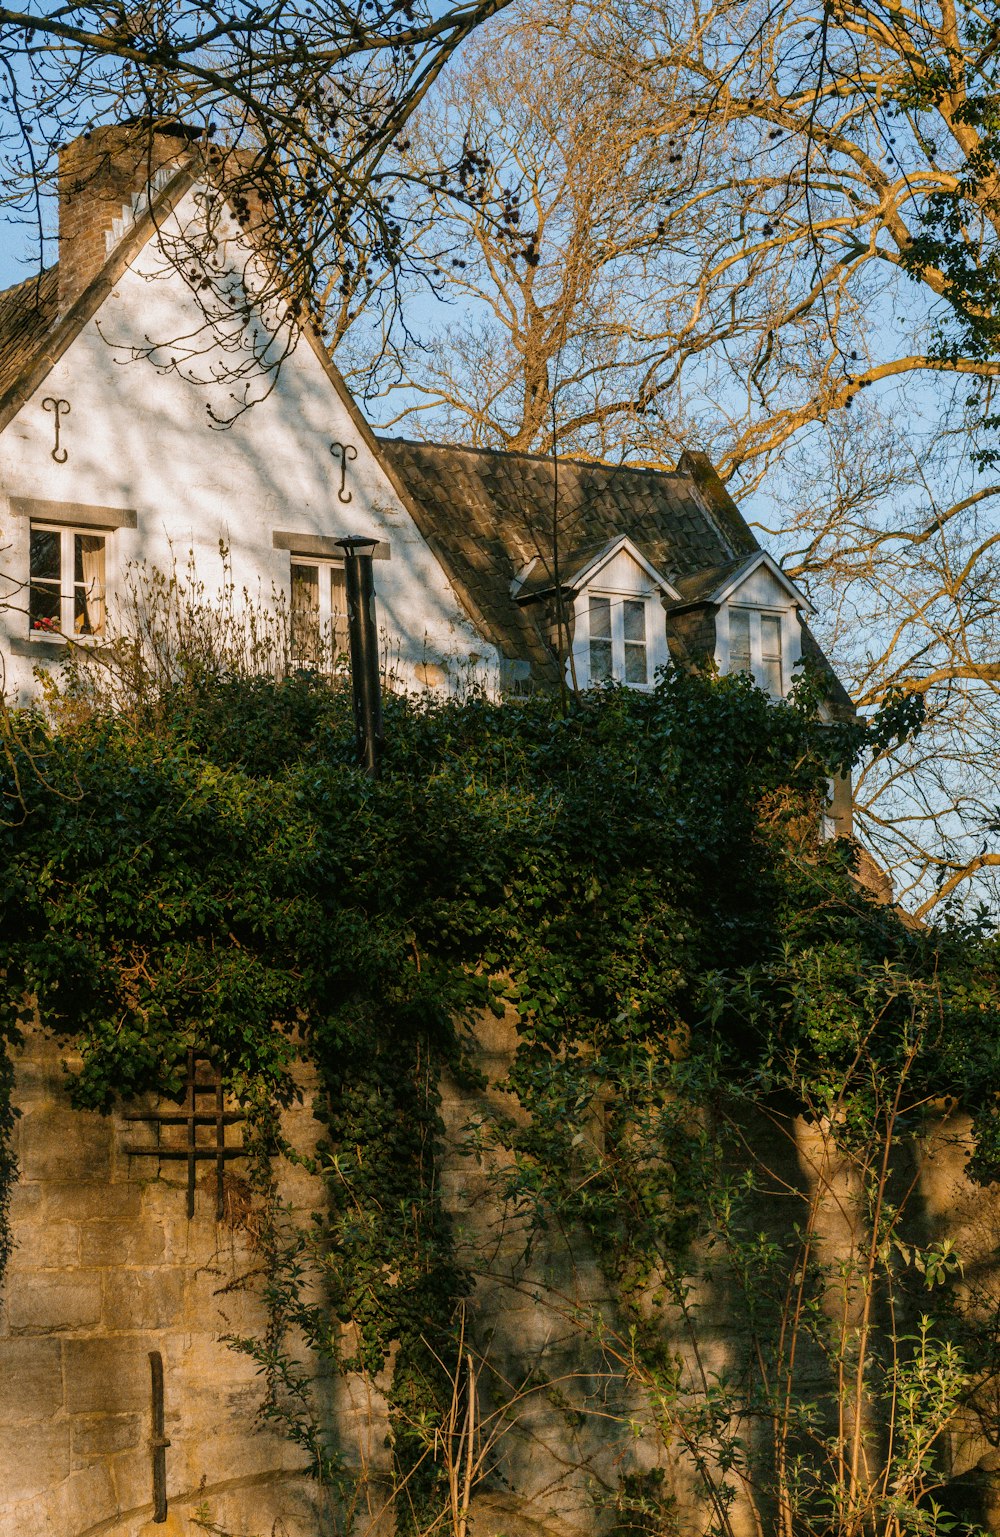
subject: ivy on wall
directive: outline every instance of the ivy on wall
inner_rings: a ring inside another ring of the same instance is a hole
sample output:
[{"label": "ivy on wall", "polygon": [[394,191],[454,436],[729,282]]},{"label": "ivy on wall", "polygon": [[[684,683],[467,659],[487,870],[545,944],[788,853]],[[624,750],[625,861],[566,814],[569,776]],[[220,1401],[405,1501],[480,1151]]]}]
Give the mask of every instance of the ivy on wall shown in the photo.
[{"label": "ivy on wall", "polygon": [[[892,1110],[880,1087],[905,1081],[907,1110],[949,1094],[974,1116],[978,1177],[997,1177],[1000,1028],[995,941],[972,928],[918,929],[867,896],[855,878],[853,847],[816,838],[828,773],[916,722],[901,700],[872,727],[823,725],[810,690],[775,707],[745,679],[673,675],[647,695],[612,688],[582,697],[565,718],[553,702],[419,704],[387,699],[385,773],[374,783],[356,771],[349,696],[303,675],[279,682],[201,677],[130,713],[85,712],[59,730],[27,719],[12,747],[2,791],[20,810],[0,827],[0,1038],[10,1046],[36,1015],[83,1054],[72,1091],[78,1104],[103,1109],[144,1090],[179,1093],[189,1046],[211,1054],[265,1137],[271,1111],[294,1098],[296,1062],[315,1067],[328,1209],[307,1232],[272,1232],[271,1333],[239,1344],[258,1359],[270,1386],[265,1411],[301,1444],[313,1473],[343,1494],[348,1476],[329,1426],[285,1348],[291,1329],[336,1373],[362,1372],[386,1390],[401,1532],[430,1529],[446,1477],[435,1448],[459,1371],[462,1302],[472,1283],[439,1194],[441,1071],[474,1081],[468,1024],[484,1009],[515,1008],[521,1037],[508,1085],[529,1117],[495,1117],[477,1135],[505,1158],[504,1194],[541,1224],[553,1213],[590,1234],[632,1322],[626,1371],[652,1395],[678,1396],[649,1299],[683,1310],[692,1248],[715,1221],[732,1276],[748,1269],[757,1239],[735,1166],[748,1114],[797,1115],[840,1128],[840,1153],[878,1142]],[[667,1414],[665,1423],[690,1451],[717,1531],[728,1532],[734,1448],[706,1447]],[[758,1273],[787,1285],[788,1243],[758,1258]],[[9,1052],[0,1059],[0,1132],[10,1130]],[[606,1106],[606,1137],[599,1147],[590,1134],[596,1100]],[[319,1298],[298,1285],[305,1271],[320,1278]],[[846,1521],[811,1531],[876,1530]]]}]

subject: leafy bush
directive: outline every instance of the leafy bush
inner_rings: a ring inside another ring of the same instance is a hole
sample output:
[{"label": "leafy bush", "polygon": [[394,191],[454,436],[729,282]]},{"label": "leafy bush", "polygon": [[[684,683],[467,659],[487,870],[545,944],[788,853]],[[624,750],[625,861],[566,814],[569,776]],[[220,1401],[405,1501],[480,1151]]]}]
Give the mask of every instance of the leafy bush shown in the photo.
[{"label": "leafy bush", "polygon": [[[426,703],[387,699],[384,773],[374,782],[356,769],[348,693],[305,674],[274,681],[195,675],[123,714],[84,711],[58,732],[35,720],[11,740],[2,790],[19,812],[0,827],[0,1033],[10,1044],[36,1015],[82,1051],[75,1101],[98,1109],[145,1090],[180,1091],[189,1047],[211,1054],[253,1119],[263,1188],[276,1147],[274,1109],[295,1096],[294,1064],[305,1058],[318,1070],[329,1209],[308,1231],[269,1227],[272,1328],[266,1339],[238,1342],[260,1361],[270,1388],[264,1410],[303,1446],[313,1472],[348,1497],[349,1479],[313,1406],[317,1387],[285,1348],[293,1326],[334,1371],[391,1377],[388,1399],[401,1531],[439,1521],[447,1478],[440,1425],[458,1400],[463,1304],[471,1283],[436,1182],[441,1071],[475,1081],[474,1018],[485,1009],[516,1009],[520,1042],[507,1086],[528,1116],[497,1114],[474,1129],[478,1145],[504,1157],[503,1196],[541,1226],[554,1216],[588,1236],[614,1282],[624,1333],[601,1319],[602,1346],[658,1409],[659,1433],[689,1458],[714,1531],[730,1532],[740,1498],[797,1534],[926,1531],[942,1428],[976,1395],[965,1330],[991,1340],[992,1320],[954,1308],[958,1255],[907,1235],[905,1204],[893,1184],[897,1146],[915,1147],[945,1095],[974,1117],[976,1174],[997,1176],[998,1003],[995,941],[974,928],[922,928],[871,897],[855,878],[856,849],[818,838],[827,777],[879,737],[913,724],[904,702],[872,728],[824,726],[809,691],[775,707],[745,679],[669,674],[650,695],[608,688],[579,698],[565,717],[553,701]],[[775,1353],[775,1374],[692,1390],[662,1342],[668,1313],[697,1336],[696,1289],[719,1264],[749,1332]],[[788,1229],[759,1224],[759,1201],[771,1177],[747,1128],[759,1120],[795,1140],[812,1127],[818,1173]],[[851,1165],[857,1218],[843,1259],[822,1252],[814,1231],[833,1173]],[[900,1296],[913,1286],[943,1300],[927,1328],[857,1306],[857,1297]],[[664,1532],[673,1495],[627,1473],[632,1524]],[[865,1416],[899,1418],[907,1404],[912,1424],[871,1472]],[[792,1340],[806,1341],[834,1387],[807,1393],[797,1376]],[[849,1300],[838,1335],[830,1304],[838,1284]],[[9,1128],[9,1080],[0,1073],[0,1130]],[[304,1276],[321,1275],[321,1303],[305,1301]],[[605,1106],[605,1135],[592,1134],[596,1103]]]}]

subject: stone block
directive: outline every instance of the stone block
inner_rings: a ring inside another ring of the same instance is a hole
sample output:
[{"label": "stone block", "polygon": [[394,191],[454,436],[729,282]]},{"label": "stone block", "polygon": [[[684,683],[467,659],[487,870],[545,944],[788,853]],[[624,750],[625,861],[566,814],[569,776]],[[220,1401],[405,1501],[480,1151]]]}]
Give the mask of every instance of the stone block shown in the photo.
[{"label": "stone block", "polygon": [[50,1063],[24,1060],[17,1065],[14,1098],[20,1111],[43,1109],[57,1111],[65,1107],[65,1076],[61,1071],[53,1072]]},{"label": "stone block", "polygon": [[64,1221],[53,1223],[30,1221],[20,1223],[17,1235],[18,1242],[10,1261],[10,1269],[57,1269],[76,1268],[79,1263],[80,1238],[78,1225]]},{"label": "stone block", "polygon": [[[124,1452],[110,1459],[108,1465],[112,1477],[117,1504],[123,1509],[134,1510],[143,1508],[151,1514],[151,1463],[147,1447]],[[172,1496],[176,1490],[184,1485],[178,1483],[177,1457],[172,1428],[168,1423],[166,1433],[173,1443],[167,1451],[167,1482],[168,1496]]]},{"label": "stone block", "polygon": [[63,1388],[61,1346],[59,1340],[21,1336],[0,1340],[0,1425],[50,1419],[63,1404]]},{"label": "stone block", "polygon": [[143,1523],[138,1529],[135,1537],[185,1537],[191,1529],[183,1516],[175,1511],[168,1509],[166,1522],[156,1523],[152,1521]]},{"label": "stone block", "polygon": [[71,1425],[71,1462],[74,1469],[90,1465],[94,1461],[144,1446],[148,1437],[148,1427],[139,1414],[74,1416]]},{"label": "stone block", "polygon": [[258,1292],[251,1288],[236,1287],[229,1289],[219,1289],[212,1295],[204,1320],[216,1332],[246,1336],[263,1335],[267,1326],[267,1315],[264,1303]]},{"label": "stone block", "polygon": [[144,1212],[150,1212],[150,1219],[158,1225],[164,1236],[164,1260],[172,1264],[186,1266],[202,1263],[206,1255],[211,1253],[214,1247],[214,1232],[210,1236],[197,1222],[189,1222],[184,1215],[184,1203],[178,1200],[175,1192],[170,1192],[169,1214],[155,1215],[149,1203],[144,1205]]},{"label": "stone block", "polygon": [[183,1322],[184,1274],[179,1268],[157,1268],[105,1271],[104,1276],[104,1319],[108,1330],[123,1331],[177,1327]]},{"label": "stone block", "polygon": [[0,1501],[0,1532],[14,1534],[18,1537],[59,1537],[52,1526],[47,1510],[33,1499],[8,1504]]},{"label": "stone block", "polygon": [[29,1111],[20,1122],[19,1153],[25,1178],[80,1183],[106,1182],[109,1171],[112,1128],[108,1120],[96,1113],[68,1109],[64,1111]]},{"label": "stone block", "polygon": [[153,1264],[163,1258],[165,1238],[162,1226],[151,1220],[141,1220],[127,1224],[115,1219],[90,1221],[83,1226],[80,1237],[80,1258],[84,1265],[115,1267]]},{"label": "stone block", "polygon": [[231,1429],[221,1426],[217,1433],[197,1440],[193,1438],[175,1439],[168,1456],[171,1482],[177,1487],[197,1489],[203,1482],[208,1485],[258,1477],[265,1471],[299,1472],[305,1463],[302,1450],[286,1439],[265,1435],[246,1435],[243,1425]]},{"label": "stone block", "polygon": [[88,1339],[71,1339],[64,1342],[64,1375],[67,1410],[72,1414],[118,1414],[147,1409],[150,1401],[150,1368],[148,1352],[160,1342],[144,1333],[132,1336],[103,1337]]},{"label": "stone block", "polygon": [[65,1076],[62,1069],[62,1062],[67,1053],[61,1040],[56,1035],[42,1027],[36,1015],[33,1027],[25,1032],[23,1044],[14,1050],[13,1057],[18,1081],[24,1072],[45,1070],[53,1074],[53,1081],[65,1085]]},{"label": "stone block", "polygon": [[2,1472],[2,1490],[4,1499],[13,1502],[35,1496],[41,1497],[69,1475],[70,1467],[70,1431],[68,1423],[49,1420],[29,1425],[17,1425],[0,1428],[0,1468]]},{"label": "stone block", "polygon": [[79,1222],[90,1220],[113,1220],[122,1224],[133,1222],[138,1218],[141,1206],[142,1192],[138,1186],[127,1187],[119,1185],[112,1188],[105,1184],[81,1184],[74,1181],[52,1182],[45,1187],[42,1211],[46,1219],[51,1221],[68,1220]]},{"label": "stone block", "polygon": [[190,1327],[212,1333],[250,1332],[262,1328],[264,1320],[258,1294],[253,1287],[244,1287],[240,1282],[240,1275],[206,1267],[199,1271],[193,1270],[186,1275],[184,1313]]},{"label": "stone block", "polygon": [[20,1176],[11,1191],[9,1207],[11,1226],[15,1236],[15,1241],[20,1242],[19,1231],[24,1225],[38,1220],[42,1211],[45,1193],[42,1186],[36,1182],[29,1182]]},{"label": "stone block", "polygon": [[55,1528],[69,1537],[103,1526],[121,1513],[107,1466],[101,1462],[73,1473],[59,1487],[51,1504]]},{"label": "stone block", "polygon": [[209,1335],[197,1334],[188,1337],[183,1353],[178,1356],[174,1372],[179,1392],[185,1400],[206,1393],[221,1402],[224,1394],[252,1386],[260,1392],[260,1380],[256,1363],[244,1354],[233,1349],[222,1340]]},{"label": "stone block", "polygon": [[95,1325],[100,1321],[102,1304],[100,1276],[95,1272],[63,1272],[12,1270],[7,1282],[9,1319],[12,1332],[79,1329]]},{"label": "stone block", "polygon": [[517,1014],[512,1008],[505,1008],[502,1016],[498,1018],[489,1010],[483,1010],[476,1018],[472,1029],[477,1052],[483,1058],[498,1058],[506,1062],[513,1059],[519,1039]]},{"label": "stone block", "polygon": [[[214,1247],[216,1228],[214,1213],[214,1202],[202,1191],[197,1191],[194,1219],[186,1218],[186,1176],[173,1180],[183,1165],[179,1162],[164,1166],[166,1177],[146,1180],[141,1186],[143,1215],[168,1230],[179,1223],[187,1230],[189,1244],[208,1245],[202,1252],[211,1252]],[[149,1171],[133,1169],[133,1179]],[[153,1160],[141,1160],[144,1164],[151,1165]]]},{"label": "stone block", "polygon": [[297,1212],[306,1213],[323,1210],[325,1203],[325,1194],[321,1179],[302,1168],[288,1168],[283,1170],[280,1186],[282,1200]]},{"label": "stone block", "polygon": [[313,1151],[325,1132],[324,1124],[311,1112],[316,1086],[303,1090],[304,1101],[281,1112],[281,1127],[284,1135],[297,1150],[307,1153]]},{"label": "stone block", "polygon": [[[239,1537],[268,1537],[270,1533],[282,1537],[310,1537],[336,1529],[336,1518],[329,1508],[320,1509],[320,1503],[299,1480],[286,1480],[252,1488],[214,1492],[206,1502],[210,1516],[221,1530]],[[366,1516],[355,1527],[367,1537],[390,1537],[391,1527],[388,1521],[377,1527]]]}]

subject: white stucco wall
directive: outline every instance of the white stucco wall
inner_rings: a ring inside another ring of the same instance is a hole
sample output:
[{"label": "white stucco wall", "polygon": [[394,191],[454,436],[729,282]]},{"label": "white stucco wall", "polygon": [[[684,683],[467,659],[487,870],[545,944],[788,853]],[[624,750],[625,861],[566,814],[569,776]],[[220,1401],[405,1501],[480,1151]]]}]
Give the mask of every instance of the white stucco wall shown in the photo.
[{"label": "white stucco wall", "polygon": [[[497,653],[478,635],[313,349],[304,338],[285,360],[268,394],[265,378],[251,385],[260,400],[224,430],[212,429],[208,407],[224,417],[233,409],[233,356],[208,354],[202,342],[184,343],[204,320],[186,285],[151,241],[18,414],[0,434],[0,638],[8,696],[31,694],[33,664],[52,656],[53,644],[29,639],[25,582],[28,572],[29,518],[14,509],[25,499],[136,511],[136,527],[116,530],[109,543],[107,577],[110,596],[128,561],[184,568],[192,551],[199,577],[213,593],[223,578],[220,541],[229,546],[235,590],[263,603],[289,587],[289,552],[272,546],[275,530],[324,536],[371,535],[388,543],[390,558],[374,565],[383,644],[403,686],[417,686],[430,674],[451,688],[477,671],[487,683],[499,671]],[[354,445],[358,455],[346,472],[350,504],[339,501],[340,465],[330,454],[331,441]],[[53,460],[54,416],[42,404],[49,396],[70,402],[60,424],[65,463]],[[169,365],[187,349],[194,351],[187,371],[215,383],[193,382]],[[182,221],[198,216],[192,192],[176,211]],[[157,364],[131,351],[158,344]]]}]

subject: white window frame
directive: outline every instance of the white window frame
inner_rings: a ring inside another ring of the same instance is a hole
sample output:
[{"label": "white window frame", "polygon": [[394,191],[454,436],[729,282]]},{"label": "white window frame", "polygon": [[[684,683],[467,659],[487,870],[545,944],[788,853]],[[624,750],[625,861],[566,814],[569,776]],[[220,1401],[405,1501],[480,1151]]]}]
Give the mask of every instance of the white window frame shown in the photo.
[{"label": "white window frame", "polygon": [[[344,572],[344,561],[318,556],[292,554],[289,566],[289,613],[292,618],[293,586],[293,573],[296,568],[307,568],[318,569],[319,607],[318,619],[321,651],[328,640],[332,640],[334,631],[334,613],[332,601],[332,571]],[[346,608],[342,619],[346,630]],[[346,643],[337,654],[346,650]]]},{"label": "white window frame", "polygon": [[[633,590],[615,589],[595,584],[584,587],[575,599],[573,657],[578,685],[584,688],[592,686],[590,659],[590,599],[594,597],[609,600],[611,607],[612,675],[615,682],[636,690],[648,692],[654,688],[657,670],[665,665],[669,659],[664,612],[658,594]],[[642,603],[644,609],[647,680],[645,684],[627,682],[625,675],[624,602]],[[567,667],[568,682],[573,682]]]},{"label": "white window frame", "polygon": [[769,697],[787,698],[792,681],[794,669],[801,657],[801,627],[796,610],[793,606],[783,607],[767,604],[750,604],[732,601],[721,606],[717,614],[717,649],[716,658],[720,672],[725,674],[732,671],[731,651],[730,614],[736,611],[749,617],[751,676],[758,687],[767,692],[762,643],[762,620],[765,616],[780,620],[782,689],[780,694]]},{"label": "white window frame", "polygon": [[[112,587],[113,531],[108,528],[58,522],[42,518],[31,518],[28,527],[27,621],[29,640],[35,643],[72,642],[83,645],[100,643],[106,633],[109,594]],[[91,632],[77,632],[75,628],[75,540],[77,536],[102,539],[104,543],[103,607],[104,613],[101,629]],[[60,539],[59,588],[60,617],[58,629],[32,628],[31,593],[35,580],[31,568],[31,537],[34,532],[58,534]]]}]

